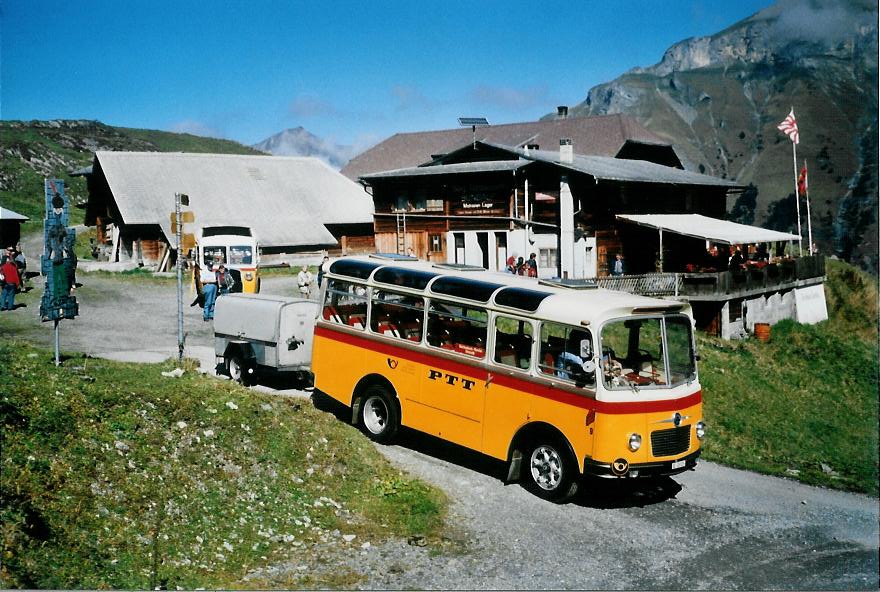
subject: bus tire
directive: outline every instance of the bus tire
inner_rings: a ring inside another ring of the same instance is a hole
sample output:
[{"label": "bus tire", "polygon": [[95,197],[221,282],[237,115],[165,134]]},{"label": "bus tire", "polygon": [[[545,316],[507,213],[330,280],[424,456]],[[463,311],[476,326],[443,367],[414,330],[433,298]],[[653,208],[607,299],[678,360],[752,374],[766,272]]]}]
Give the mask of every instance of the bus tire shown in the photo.
[{"label": "bus tire", "polygon": [[577,465],[564,445],[555,438],[544,438],[535,440],[527,448],[524,460],[522,484],[526,490],[543,499],[558,503],[563,502],[573,497],[577,489]]},{"label": "bus tire", "polygon": [[359,426],[367,437],[378,443],[390,443],[396,435],[400,424],[400,416],[396,401],[382,385],[375,384],[366,388],[362,394],[359,407],[358,420]]}]

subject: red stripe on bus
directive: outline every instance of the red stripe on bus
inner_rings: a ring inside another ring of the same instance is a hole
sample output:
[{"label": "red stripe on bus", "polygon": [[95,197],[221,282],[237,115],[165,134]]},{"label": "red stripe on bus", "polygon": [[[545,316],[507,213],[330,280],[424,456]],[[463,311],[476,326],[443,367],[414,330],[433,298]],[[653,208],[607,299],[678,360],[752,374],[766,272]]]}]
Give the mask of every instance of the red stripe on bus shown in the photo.
[{"label": "red stripe on bus", "polygon": [[[597,401],[592,398],[498,373],[493,373],[492,380],[497,385],[525,392],[561,403],[606,414],[625,414],[674,411],[702,403],[702,392],[698,391],[688,396],[672,400],[617,402]],[[330,328],[320,326],[315,328],[315,335],[384,354],[405,359],[417,363],[435,367],[480,380],[486,380],[489,370],[476,367],[442,358],[426,353],[410,350],[356,335],[336,331]]]}]

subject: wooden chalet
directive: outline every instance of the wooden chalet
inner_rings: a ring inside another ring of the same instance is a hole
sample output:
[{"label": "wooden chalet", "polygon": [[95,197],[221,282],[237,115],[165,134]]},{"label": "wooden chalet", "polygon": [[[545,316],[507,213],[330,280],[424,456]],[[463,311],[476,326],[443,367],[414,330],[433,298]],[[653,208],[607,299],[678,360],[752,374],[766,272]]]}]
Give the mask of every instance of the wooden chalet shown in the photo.
[{"label": "wooden chalet", "polygon": [[[625,116],[575,118],[484,128],[397,135],[353,160],[342,172],[349,175],[355,173],[374,198],[376,251],[408,253],[433,261],[475,265],[491,270],[504,270],[507,259],[537,254],[539,277],[589,278],[613,288],[650,295],[680,297],[691,301],[700,327],[727,337],[749,328],[757,319],[778,314],[779,307],[767,306],[767,299],[797,289],[821,286],[824,267],[803,257],[798,269],[786,269],[784,282],[777,273],[765,283],[715,266],[707,269],[707,250],[711,243],[723,248],[760,241],[775,244],[798,239],[794,235],[724,222],[728,195],[744,189],[734,182],[684,170],[672,147]],[[610,274],[617,253],[624,255],[627,283]],[[400,168],[365,171],[382,163],[400,163]],[[684,226],[671,224],[669,216],[686,216]],[[785,307],[795,315],[793,295]],[[742,311],[749,307],[756,312],[750,320]],[[647,222],[637,217],[641,215],[656,216]],[[713,233],[701,232],[701,226],[713,228]]]}]

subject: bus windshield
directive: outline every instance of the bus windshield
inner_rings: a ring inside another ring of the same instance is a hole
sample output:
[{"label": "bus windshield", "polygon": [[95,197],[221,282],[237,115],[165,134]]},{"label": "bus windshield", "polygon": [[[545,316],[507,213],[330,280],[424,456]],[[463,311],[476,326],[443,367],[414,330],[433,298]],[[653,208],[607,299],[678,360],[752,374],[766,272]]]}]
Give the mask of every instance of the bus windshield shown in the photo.
[{"label": "bus windshield", "polygon": [[249,265],[253,263],[253,248],[249,245],[231,245],[229,248],[229,258],[228,263],[232,265]]},{"label": "bus windshield", "polygon": [[636,318],[615,320],[605,324],[601,333],[601,364],[604,386],[611,390],[633,388],[656,388],[672,386],[695,380],[696,373],[690,320],[681,314],[662,318]]}]

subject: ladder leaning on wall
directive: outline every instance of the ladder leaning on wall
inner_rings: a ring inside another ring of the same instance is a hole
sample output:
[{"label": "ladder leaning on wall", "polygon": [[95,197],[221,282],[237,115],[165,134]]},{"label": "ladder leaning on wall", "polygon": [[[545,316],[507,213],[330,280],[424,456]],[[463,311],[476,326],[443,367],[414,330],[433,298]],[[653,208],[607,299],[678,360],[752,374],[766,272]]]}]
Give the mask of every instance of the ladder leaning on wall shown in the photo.
[{"label": "ladder leaning on wall", "polygon": [[406,213],[400,213],[396,215],[397,236],[397,254],[404,254],[406,250]]}]

